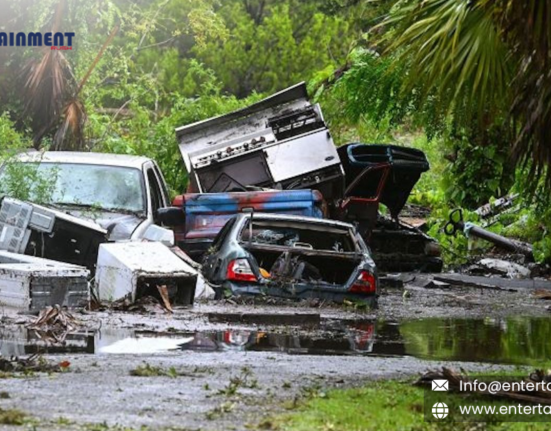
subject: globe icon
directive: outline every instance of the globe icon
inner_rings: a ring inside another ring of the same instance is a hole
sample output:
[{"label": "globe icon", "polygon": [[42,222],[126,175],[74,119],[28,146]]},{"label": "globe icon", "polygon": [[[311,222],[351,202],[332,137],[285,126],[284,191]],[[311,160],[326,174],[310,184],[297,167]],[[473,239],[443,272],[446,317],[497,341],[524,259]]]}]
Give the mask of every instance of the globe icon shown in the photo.
[{"label": "globe icon", "polygon": [[435,403],[432,408],[432,412],[434,417],[438,419],[443,419],[447,417],[449,412],[448,406],[444,403],[440,402],[439,403]]}]

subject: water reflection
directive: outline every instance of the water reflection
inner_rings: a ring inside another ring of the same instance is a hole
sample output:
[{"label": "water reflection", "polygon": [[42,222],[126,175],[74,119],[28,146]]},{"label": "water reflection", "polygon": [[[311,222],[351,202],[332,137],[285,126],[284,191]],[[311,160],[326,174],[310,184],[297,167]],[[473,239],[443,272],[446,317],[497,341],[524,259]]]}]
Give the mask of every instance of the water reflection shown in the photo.
[{"label": "water reflection", "polygon": [[127,329],[105,329],[100,332],[68,334],[63,343],[57,343],[45,334],[20,328],[14,331],[0,331],[0,355],[5,356],[20,356],[35,353],[150,354],[180,351],[210,352],[241,351],[259,352],[259,351],[300,355],[340,355],[411,356],[433,360],[446,360],[522,364],[532,364],[551,359],[551,318],[510,318],[506,319],[420,319],[396,323],[384,321],[346,322],[333,321],[323,325],[322,331],[309,332],[305,331],[273,332],[254,330],[235,330],[196,332],[173,334],[142,333]]}]

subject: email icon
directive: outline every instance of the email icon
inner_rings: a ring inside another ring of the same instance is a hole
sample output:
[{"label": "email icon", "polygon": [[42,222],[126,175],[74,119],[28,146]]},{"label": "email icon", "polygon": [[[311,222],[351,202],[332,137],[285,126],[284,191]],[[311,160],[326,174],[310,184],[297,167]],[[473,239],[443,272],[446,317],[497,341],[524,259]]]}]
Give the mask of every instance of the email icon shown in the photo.
[{"label": "email icon", "polygon": [[432,391],[448,391],[449,389],[449,384],[448,380],[432,380]]}]

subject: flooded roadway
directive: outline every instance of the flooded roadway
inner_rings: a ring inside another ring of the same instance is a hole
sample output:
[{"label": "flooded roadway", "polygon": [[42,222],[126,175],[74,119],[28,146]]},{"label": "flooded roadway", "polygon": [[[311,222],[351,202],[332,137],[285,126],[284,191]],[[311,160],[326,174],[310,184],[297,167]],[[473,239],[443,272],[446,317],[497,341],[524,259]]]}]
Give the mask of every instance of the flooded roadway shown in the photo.
[{"label": "flooded roadway", "polygon": [[[0,352],[4,355],[46,354],[49,361],[70,361],[69,371],[60,374],[26,376],[22,378],[0,379],[0,390],[9,393],[10,398],[0,400],[0,409],[18,408],[39,419],[41,430],[83,429],[83,424],[98,423],[127,428],[228,430],[244,429],[270,414],[281,412],[284,405],[310,391],[366,384],[372,379],[407,378],[444,366],[471,371],[494,371],[510,365],[537,366],[551,357],[551,326],[547,302],[534,299],[528,292],[490,292],[479,289],[415,290],[408,288],[409,294],[399,289],[387,292],[382,296],[380,309],[375,312],[361,312],[352,309],[314,308],[257,305],[199,304],[192,310],[176,310],[175,314],[101,312],[77,314],[83,325],[78,333],[64,335],[64,343],[53,343],[51,334],[26,330],[25,325],[33,318],[6,313],[0,321]],[[250,318],[250,313],[309,314],[319,314],[318,319],[297,319],[301,324],[270,324],[265,320],[256,325]],[[131,371],[145,364],[166,370],[175,369],[177,376],[135,377]],[[232,379],[245,374],[256,384],[240,388],[235,396],[228,397],[226,390]],[[246,322],[224,321],[224,314],[249,315]],[[219,314],[220,319],[211,319],[213,314]]]},{"label": "flooded roadway", "polygon": [[409,320],[398,322],[369,320],[344,323],[337,321],[324,322],[319,330],[311,331],[294,328],[290,330],[230,329],[216,331],[174,332],[157,332],[115,328],[105,328],[100,331],[86,331],[68,334],[62,343],[54,342],[48,334],[20,327],[15,330],[0,332],[0,354],[5,357],[33,354],[58,354],[77,353],[101,355],[115,354],[140,355],[187,351],[224,353],[229,351],[270,352],[276,354],[337,356],[409,356],[427,360],[482,362],[508,364],[533,364],[551,358],[551,319],[543,317],[512,317],[493,319],[455,319],[436,318]]}]

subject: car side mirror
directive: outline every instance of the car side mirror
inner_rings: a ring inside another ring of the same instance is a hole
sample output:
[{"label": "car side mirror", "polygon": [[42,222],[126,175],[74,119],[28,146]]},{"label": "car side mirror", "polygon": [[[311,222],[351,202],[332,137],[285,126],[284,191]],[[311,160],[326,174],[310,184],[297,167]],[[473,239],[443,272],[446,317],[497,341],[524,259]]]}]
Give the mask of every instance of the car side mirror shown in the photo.
[{"label": "car side mirror", "polygon": [[156,213],[155,219],[155,223],[165,226],[172,227],[183,225],[185,224],[185,214],[184,210],[180,207],[168,207],[164,208],[160,208]]}]

